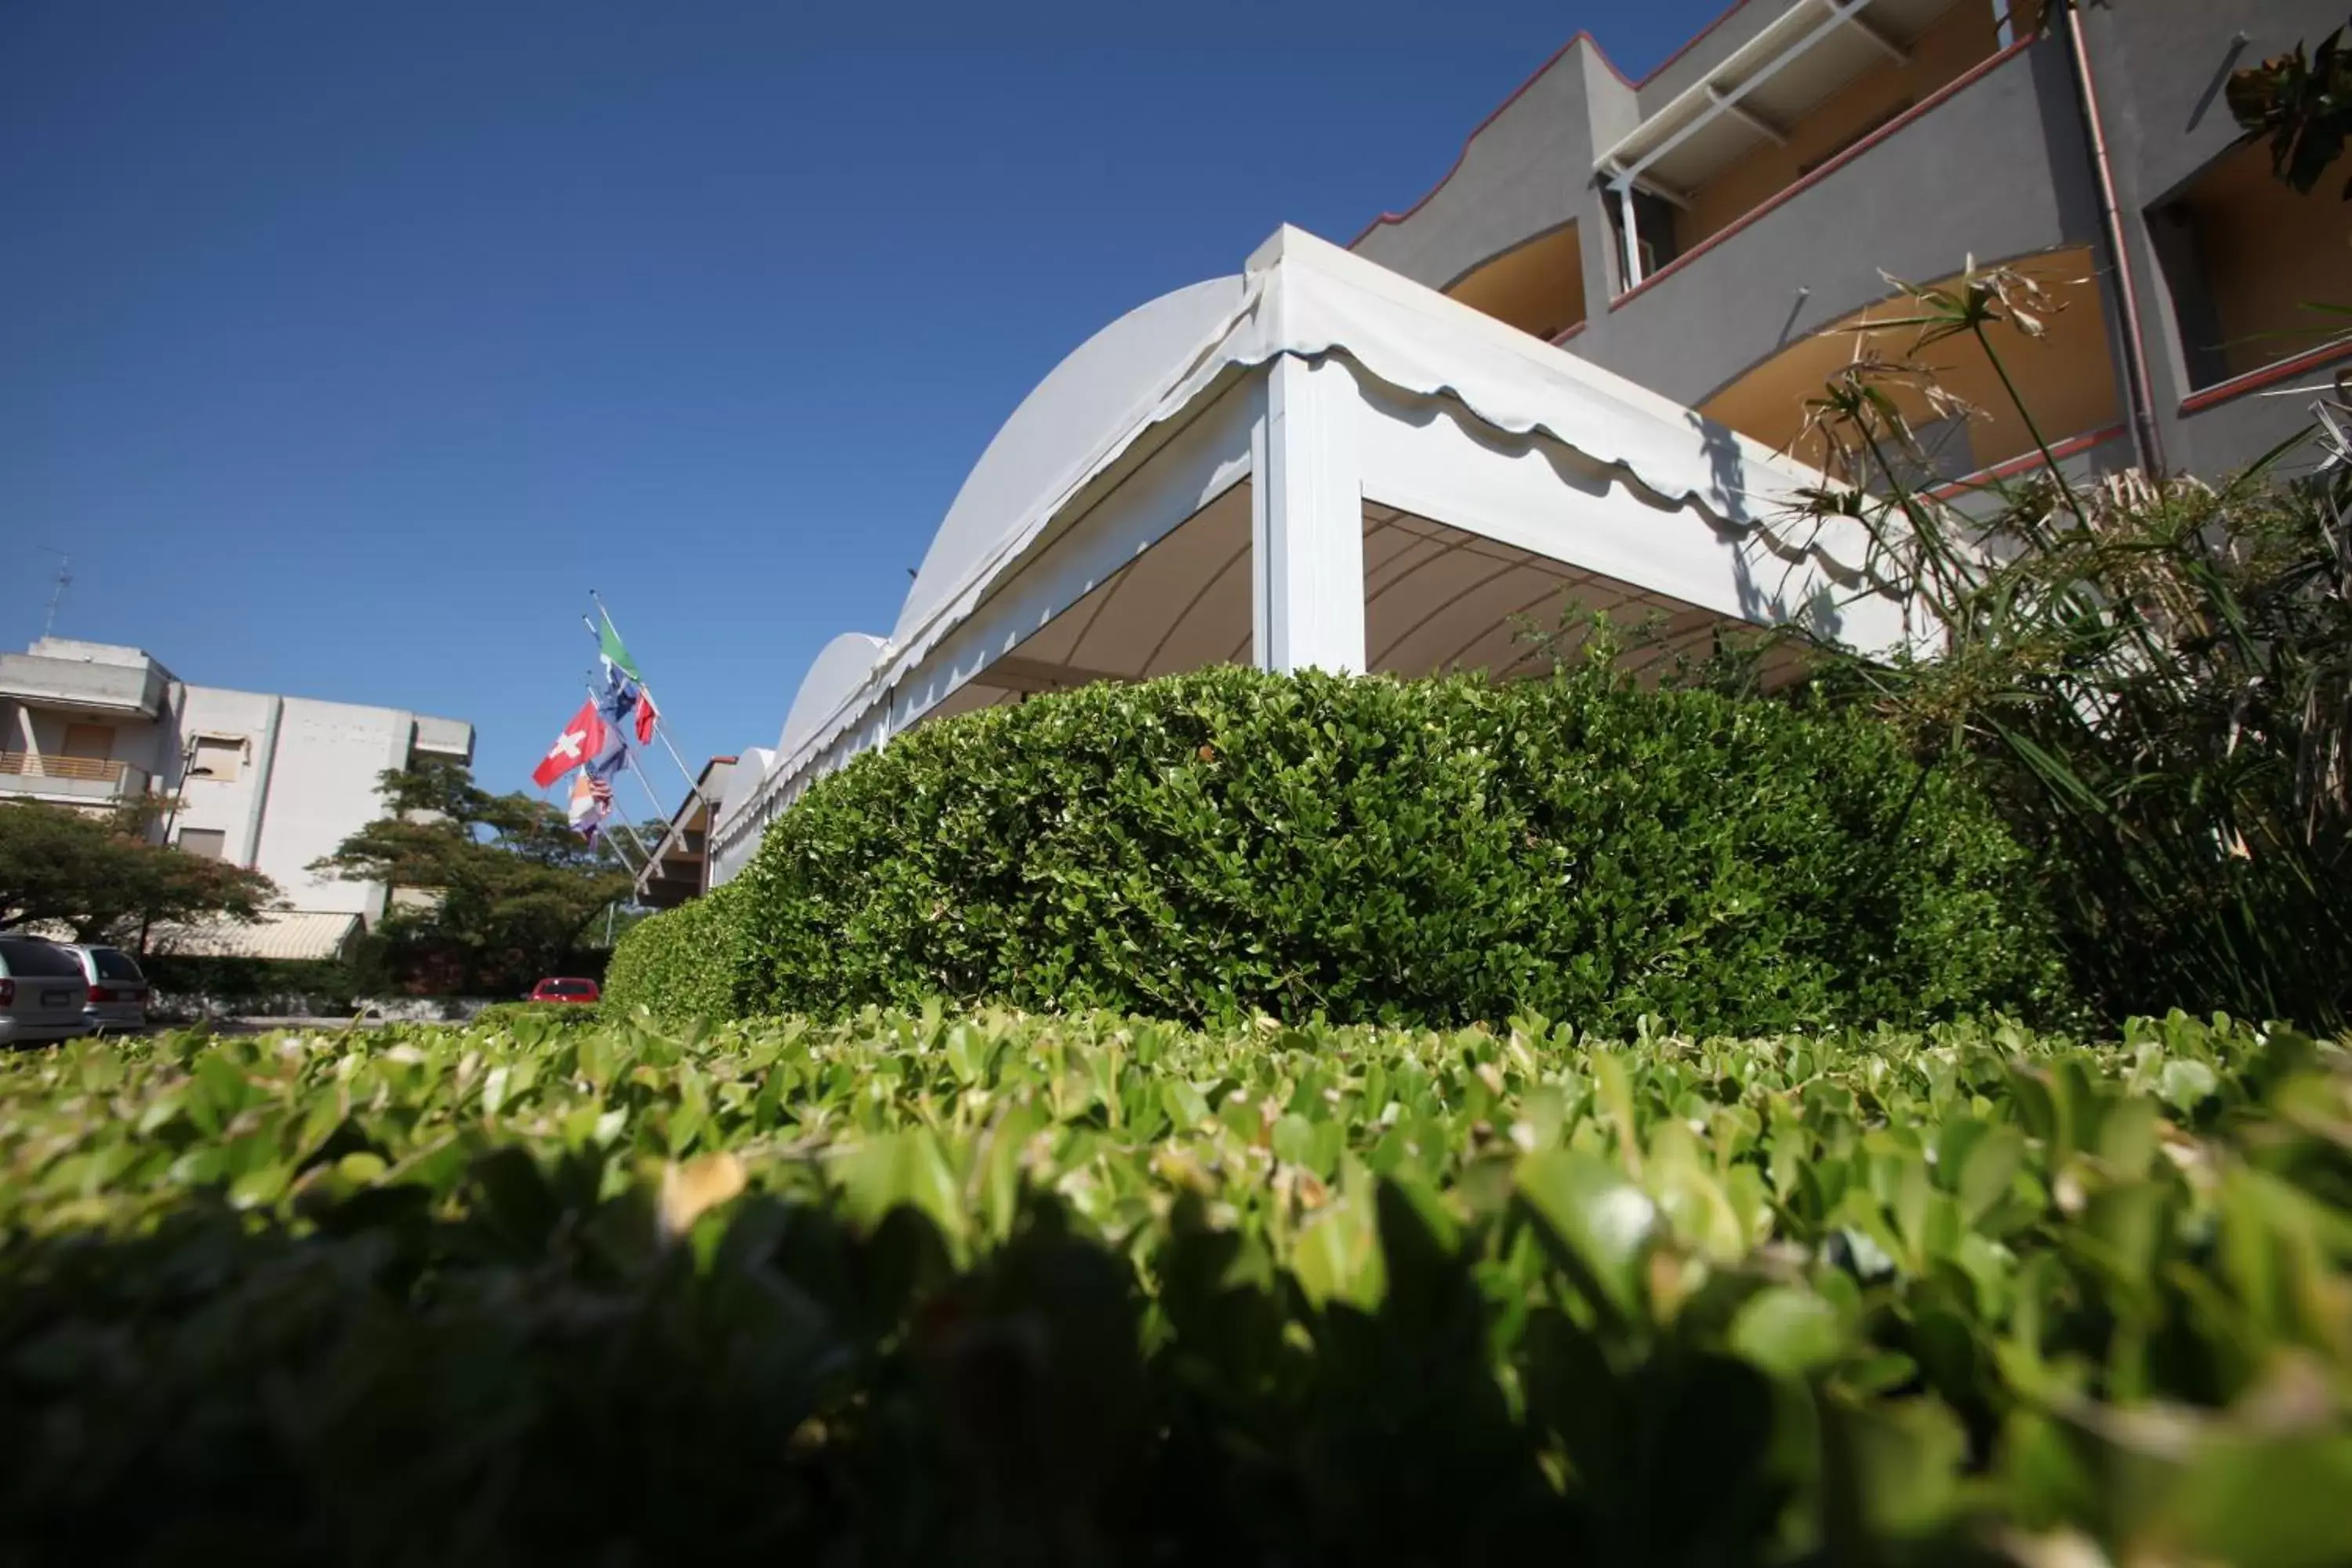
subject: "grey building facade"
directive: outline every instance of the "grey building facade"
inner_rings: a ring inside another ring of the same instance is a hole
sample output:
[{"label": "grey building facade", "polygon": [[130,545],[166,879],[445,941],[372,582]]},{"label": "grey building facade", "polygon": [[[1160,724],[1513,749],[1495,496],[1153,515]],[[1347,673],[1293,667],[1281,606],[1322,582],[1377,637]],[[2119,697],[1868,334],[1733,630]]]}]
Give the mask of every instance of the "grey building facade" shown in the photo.
[{"label": "grey building facade", "polygon": [[[1906,314],[1892,279],[1935,285],[1978,265],[2014,264],[2062,301],[2044,338],[1998,342],[2042,434],[2071,469],[2144,466],[2214,477],[2244,465],[2308,422],[2312,394],[2347,357],[2306,301],[2352,302],[2352,208],[2332,188],[2300,196],[2271,177],[2264,148],[2244,145],[2221,93],[2230,71],[2321,37],[2347,18],[2343,0],[2116,0],[2044,18],[2034,0],[1744,0],[1643,81],[1627,80],[1588,33],[1577,36],[1472,134],[1454,169],[1411,208],[1377,218],[1353,243],[1359,253],[1805,458],[1804,409],[1872,324]],[[2035,441],[1981,353],[1962,339],[1925,355],[1946,386],[1984,412],[1973,421],[1938,421],[1924,404],[1906,410],[1932,437],[1936,477],[1959,482],[2038,462]],[[1885,328],[1868,338],[1883,356],[1901,356],[1916,332]]]}]

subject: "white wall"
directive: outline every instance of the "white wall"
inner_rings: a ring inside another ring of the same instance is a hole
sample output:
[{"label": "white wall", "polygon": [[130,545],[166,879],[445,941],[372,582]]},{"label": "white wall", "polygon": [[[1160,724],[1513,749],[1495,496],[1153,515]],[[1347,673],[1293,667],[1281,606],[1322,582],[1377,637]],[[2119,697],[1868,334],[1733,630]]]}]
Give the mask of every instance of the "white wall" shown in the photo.
[{"label": "white wall", "polygon": [[404,711],[286,698],[254,865],[275,880],[293,906],[301,910],[362,913],[372,922],[383,913],[384,889],[379,885],[337,881],[309,870],[310,863],[332,853],[344,838],[383,814],[377,784],[380,773],[407,764],[415,720]]},{"label": "white wall", "polygon": [[[175,691],[176,731],[166,739],[170,754],[159,770],[162,789],[177,788],[182,803],[170,822],[173,841],[185,830],[216,830],[225,834],[221,858],[244,866],[253,864],[262,813],[268,761],[275,735],[280,700],[267,695],[189,686]],[[198,736],[236,737],[243,742],[233,778],[180,777],[181,762],[189,741]]]},{"label": "white wall", "polygon": [[[186,685],[171,682],[162,721],[115,724],[111,756],[147,772],[157,793],[180,795],[168,826],[173,839],[187,829],[220,832],[224,859],[259,870],[274,879],[291,910],[362,915],[372,923],[384,912],[385,890],[381,885],[341,881],[315,874],[308,868],[383,812],[377,782],[383,771],[407,766],[414,750],[458,758],[471,755],[471,724],[388,709]],[[0,749],[61,753],[68,723],[80,721],[63,711],[0,700]],[[149,657],[135,648],[45,638],[32,653],[131,668],[149,664]],[[234,739],[237,743],[234,777],[180,777],[190,745],[200,737]]]}]

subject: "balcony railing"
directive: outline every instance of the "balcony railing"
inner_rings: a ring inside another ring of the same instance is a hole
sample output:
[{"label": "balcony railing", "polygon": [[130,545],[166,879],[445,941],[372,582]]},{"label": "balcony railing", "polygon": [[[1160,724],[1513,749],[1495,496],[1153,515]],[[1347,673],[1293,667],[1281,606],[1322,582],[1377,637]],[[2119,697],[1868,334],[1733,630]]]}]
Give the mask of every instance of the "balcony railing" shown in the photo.
[{"label": "balcony railing", "polygon": [[0,788],[15,792],[104,797],[128,797],[146,794],[148,774],[142,769],[121,761],[17,752],[0,752]]}]

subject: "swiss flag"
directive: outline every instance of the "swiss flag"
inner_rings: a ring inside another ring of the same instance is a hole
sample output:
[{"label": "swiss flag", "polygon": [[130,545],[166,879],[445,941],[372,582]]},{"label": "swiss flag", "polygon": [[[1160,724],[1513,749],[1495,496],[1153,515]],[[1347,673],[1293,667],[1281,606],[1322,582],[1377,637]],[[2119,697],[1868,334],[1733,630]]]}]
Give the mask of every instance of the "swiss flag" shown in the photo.
[{"label": "swiss flag", "polygon": [[604,728],[592,700],[585,703],[566,726],[532,774],[533,782],[542,788],[551,784],[562,775],[598,754],[604,747]]}]

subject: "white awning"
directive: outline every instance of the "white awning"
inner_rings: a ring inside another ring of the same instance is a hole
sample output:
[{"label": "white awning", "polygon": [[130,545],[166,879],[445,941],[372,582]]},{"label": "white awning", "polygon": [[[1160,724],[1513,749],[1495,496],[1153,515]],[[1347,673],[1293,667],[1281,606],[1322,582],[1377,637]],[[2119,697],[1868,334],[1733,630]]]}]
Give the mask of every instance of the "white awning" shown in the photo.
[{"label": "white awning", "polygon": [[289,910],[268,912],[251,924],[224,921],[197,926],[159,926],[149,933],[150,951],[195,956],[236,957],[278,960],[327,960],[343,956],[362,929],[362,917],[352,913]]},{"label": "white awning", "polygon": [[1595,169],[1605,180],[1629,179],[1674,200],[1768,140],[1782,140],[1785,129],[1864,72],[1908,58],[1909,41],[1957,0],[1799,0],[1698,80],[1669,100],[1598,157]]},{"label": "white awning", "polygon": [[[1791,502],[1822,476],[1646,388],[1287,225],[1254,254],[1243,274],[1180,289],[1120,318],[1065,360],[1009,418],[974,468],[938,532],[888,640],[846,635],[829,645],[803,686],[768,772],[788,773],[864,721],[882,699],[964,619],[1073,500],[1150,435],[1203,405],[1237,374],[1284,356],[1342,355],[1373,381],[1407,394],[1453,399],[1498,432],[1543,435],[1592,465],[1594,472],[1666,509],[1690,507],[1797,567],[1814,567],[1845,587],[1873,586],[1869,537],[1853,522],[1791,524]],[[758,795],[751,770],[740,769],[719,814],[722,825]]]}]

